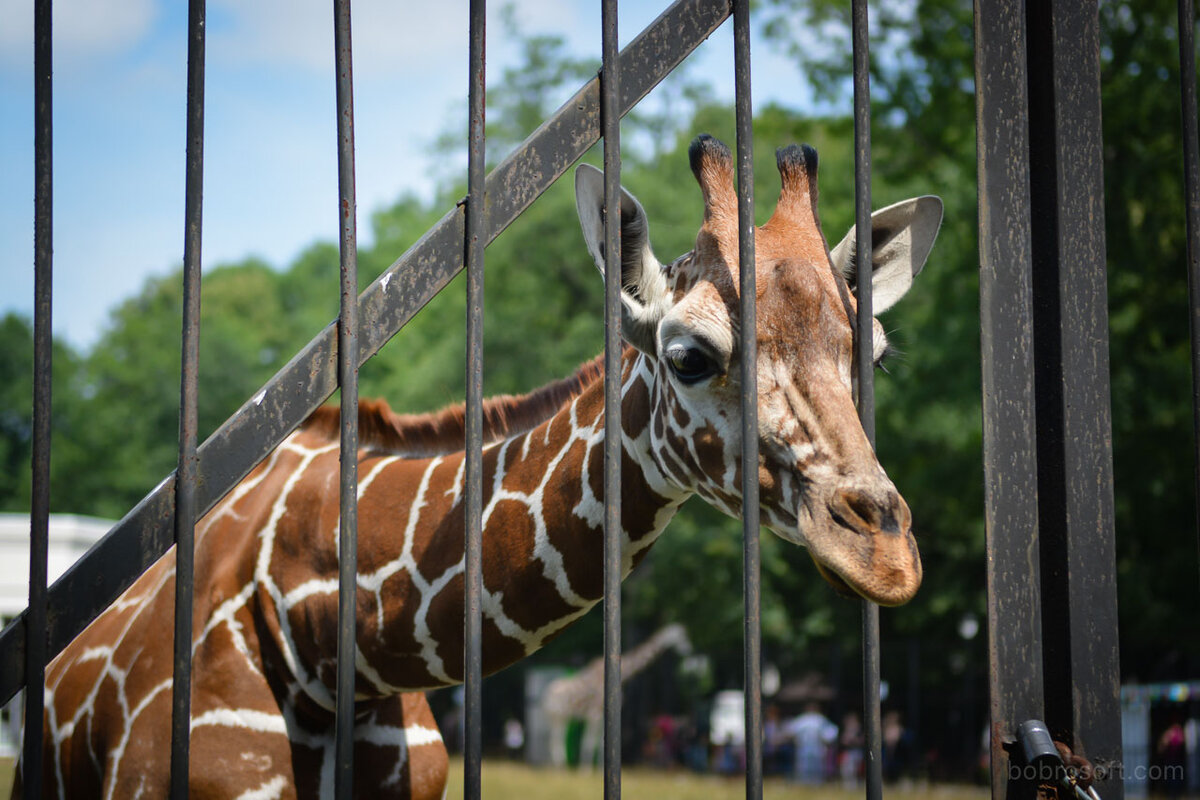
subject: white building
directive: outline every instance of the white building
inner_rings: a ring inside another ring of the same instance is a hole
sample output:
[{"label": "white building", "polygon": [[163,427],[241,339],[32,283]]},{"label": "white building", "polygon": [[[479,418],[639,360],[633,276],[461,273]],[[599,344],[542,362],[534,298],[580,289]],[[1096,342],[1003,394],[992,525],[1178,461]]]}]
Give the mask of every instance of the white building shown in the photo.
[{"label": "white building", "polygon": [[[0,513],[0,619],[6,624],[25,610],[28,603],[28,591],[30,516],[24,513]],[[64,514],[51,514],[49,522],[48,560],[48,579],[51,584],[84,554],[93,544],[113,527],[113,521],[84,516]],[[22,721],[21,699],[19,695],[0,712],[0,757],[16,755]]]}]

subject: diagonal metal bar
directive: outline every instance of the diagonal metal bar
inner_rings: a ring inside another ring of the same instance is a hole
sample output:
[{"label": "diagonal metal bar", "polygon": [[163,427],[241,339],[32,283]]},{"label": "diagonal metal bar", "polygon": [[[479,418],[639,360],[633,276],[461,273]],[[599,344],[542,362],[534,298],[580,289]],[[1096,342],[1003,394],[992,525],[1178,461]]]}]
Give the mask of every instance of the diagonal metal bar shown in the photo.
[{"label": "diagonal metal bar", "polygon": [[[198,513],[207,511],[337,388],[336,357],[336,325],[331,323],[199,447]],[[49,654],[56,654],[173,544],[173,473],[147,496],[48,590],[47,630]],[[486,184],[484,239],[488,244],[600,138],[599,76],[588,82],[489,175]],[[464,212],[460,206],[449,212],[359,296],[360,334],[359,364],[370,358],[463,268]],[[624,115],[711,34],[730,14],[729,0],[678,0],[621,52],[620,115]],[[26,616],[25,611],[0,633],[0,703],[8,700],[21,688],[24,678]]]}]

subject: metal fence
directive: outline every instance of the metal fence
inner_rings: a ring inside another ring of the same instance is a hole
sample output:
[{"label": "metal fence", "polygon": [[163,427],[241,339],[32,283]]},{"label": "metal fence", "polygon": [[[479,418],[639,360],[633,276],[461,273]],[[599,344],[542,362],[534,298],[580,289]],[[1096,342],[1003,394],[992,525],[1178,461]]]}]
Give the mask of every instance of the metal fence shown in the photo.
[{"label": "metal fence", "polygon": [[[196,443],[197,350],[203,147],[204,1],[191,0],[189,19],[184,331],[179,467],[52,587],[45,586],[49,495],[52,132],[50,0],[35,0],[35,412],[29,609],[0,634],[0,700],[26,689],[25,796],[40,797],[44,665],[171,546],[177,544],[177,631],[191,631],[193,524],[340,386],[343,394],[336,796],[352,796],[354,591],[356,526],[357,370],[464,266],[468,273],[466,635],[466,796],[481,796],[481,641],[482,292],[484,248],[592,145],[604,140],[606,252],[619,252],[619,119],[731,15],[734,25],[742,335],[746,743],[746,796],[762,796],[756,387],[753,365],[755,317],[749,3],[743,0],[679,0],[618,54],[615,0],[602,0],[602,71],[488,175],[484,170],[484,0],[470,2],[468,196],[357,297],[350,8],[348,0],[335,0],[342,313],[201,446]],[[1017,725],[1044,717],[1055,735],[1103,766],[1121,761],[1099,101],[1099,47],[1095,4],[1059,1],[1026,5],[1015,0],[976,0],[976,43],[988,586],[994,796],[1032,796],[1032,784],[1013,777]],[[605,599],[605,796],[620,797],[620,578],[619,259],[609,259],[606,296]],[[1193,319],[1200,307],[1200,205],[1192,0],[1181,0],[1179,12],[1187,173],[1188,253]],[[860,258],[870,259],[870,111],[867,3],[853,0],[856,215]],[[868,797],[881,797],[878,608],[865,602],[863,620]],[[190,638],[176,634],[171,797],[187,794]],[[857,335],[861,423],[874,440],[870,337]],[[858,327],[871,329],[870,281],[860,284]],[[1119,779],[1098,784],[1104,797],[1121,797]]]}]

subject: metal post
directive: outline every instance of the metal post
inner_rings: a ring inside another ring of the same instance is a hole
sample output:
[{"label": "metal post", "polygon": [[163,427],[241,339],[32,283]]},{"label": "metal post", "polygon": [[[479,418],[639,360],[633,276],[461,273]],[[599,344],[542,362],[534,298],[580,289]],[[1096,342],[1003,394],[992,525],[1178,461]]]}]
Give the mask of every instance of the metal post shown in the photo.
[{"label": "metal post", "polygon": [[35,146],[35,252],[34,345],[32,479],[29,590],[29,603],[25,633],[25,721],[22,753],[24,790],[26,798],[41,798],[43,765],[42,750],[45,664],[47,660],[47,566],[48,548],[52,367],[52,73],[52,0],[38,0],[35,4],[34,34]]},{"label": "metal post", "polygon": [[[1034,348],[1042,605],[1045,720],[1052,734],[1101,767],[1121,761],[1113,490],[1104,219],[1103,157],[1100,106],[1100,53],[1097,5],[1080,0],[1056,0],[1027,6]],[[1105,779],[1102,769],[1096,788],[1104,798],[1121,798],[1123,782]]]},{"label": "metal post", "polygon": [[354,795],[354,730],[356,655],[358,368],[358,307],[352,56],[350,0],[334,0],[334,17],[338,153],[340,256],[340,313],[338,323],[338,382],[341,389],[340,424],[340,501],[339,534],[338,651],[335,748],[335,797],[347,800]]},{"label": "metal post", "polygon": [[481,795],[482,736],[482,420],[484,248],[486,244],[485,149],[485,112],[486,106],[485,53],[486,0],[470,0],[468,196],[466,206],[465,235],[467,282],[466,450],[465,455],[465,633],[464,678],[465,682],[464,795],[468,800],[478,800]]},{"label": "metal post", "polygon": [[745,712],[746,800],[758,800],[762,795],[761,616],[761,567],[760,536],[757,360],[756,273],[753,166],[753,111],[751,91],[749,0],[736,0],[733,5],[735,58],[737,188],[739,233],[740,365],[742,431],[743,565],[744,623],[744,706]]},{"label": "metal post", "polygon": [[1037,558],[1038,536],[1034,395],[1028,143],[1028,89],[1026,77],[1024,4],[1018,0],[975,0],[975,59],[979,204],[980,287],[988,618],[990,680],[992,797],[1032,798],[1034,786],[1014,780],[1005,744],[1014,742],[1019,723],[1043,716],[1040,574]]},{"label": "metal post", "polygon": [[1195,56],[1194,9],[1192,0],[1179,0],[1178,8],[1181,108],[1183,135],[1187,236],[1187,273],[1190,305],[1189,318],[1192,364],[1192,395],[1195,450],[1196,520],[1197,544],[1200,548],[1200,147],[1197,128],[1197,89]]},{"label": "metal post", "polygon": [[191,0],[189,4],[185,200],[185,234],[183,268],[183,304],[178,465],[175,486],[175,546],[176,550],[174,648],[170,790],[172,799],[183,800],[189,794],[190,704],[194,580],[194,528],[196,517],[199,334],[200,330],[204,117],[205,31],[206,0]]},{"label": "metal post", "polygon": [[605,253],[610,255],[605,260],[605,353],[604,546],[604,797],[608,800],[619,800],[621,793],[621,582],[622,576],[621,459],[623,453],[621,419],[621,367],[622,357],[620,293],[622,282],[620,184],[620,129],[617,0],[605,0],[602,4],[602,69],[600,79],[600,105],[604,144]]},{"label": "metal post", "polygon": [[[860,273],[856,281],[857,317],[855,324],[855,369],[857,381],[857,401],[859,418],[869,442],[875,445],[873,322],[871,269],[872,257],[871,213],[871,157],[868,6],[866,0],[854,0],[852,4],[855,165],[856,249]],[[880,635],[878,606],[865,598],[862,603],[863,672],[866,793],[868,800],[882,798],[882,750],[880,696]]]}]

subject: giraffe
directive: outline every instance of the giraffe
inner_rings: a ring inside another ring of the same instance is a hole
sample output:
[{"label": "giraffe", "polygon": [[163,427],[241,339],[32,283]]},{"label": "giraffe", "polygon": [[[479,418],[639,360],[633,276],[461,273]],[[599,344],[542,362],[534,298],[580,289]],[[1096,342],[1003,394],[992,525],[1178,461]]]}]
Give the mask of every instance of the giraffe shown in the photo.
[{"label": "giraffe", "polygon": [[[556,679],[546,686],[540,703],[550,728],[551,762],[556,766],[564,766],[566,762],[565,744],[567,727],[571,719],[583,719],[584,727],[580,750],[580,764],[592,765],[599,751],[604,697],[604,657],[599,657],[591,661],[577,672]],[[623,685],[647,667],[669,649],[686,656],[692,648],[684,626],[676,623],[665,626],[640,645],[620,656],[620,677]]]},{"label": "giraffe", "polygon": [[[335,697],[338,524],[338,412],[319,409],[198,522],[196,539],[190,777],[193,798],[311,798],[331,796]],[[852,233],[830,253],[817,221],[816,151],[792,145],[776,153],[783,186],[773,217],[756,231],[761,519],[779,537],[807,547],[820,573],[836,590],[893,606],[913,597],[922,573],[908,507],[878,462],[854,411],[851,363],[857,265]],[[399,415],[379,401],[360,404],[356,674],[355,792],[360,797],[431,798],[443,792],[448,759],[422,691],[462,681],[464,654],[464,414],[461,406],[426,415]],[[620,199],[623,347],[621,364],[623,575],[634,569],[684,500],[694,494],[735,517],[741,512],[736,202],[731,151],[713,137],[700,136],[688,151],[705,207],[694,250],[664,266],[652,254],[644,209],[626,190]],[[490,674],[532,653],[595,605],[602,596],[603,395],[602,359],[526,396],[494,398],[485,404],[483,471],[483,669]],[[77,798],[163,797],[168,781],[174,556],[170,550],[48,666],[46,682],[44,784],[50,796]],[[941,219],[941,201],[927,196],[890,206],[873,215],[871,282],[881,312],[905,293],[929,253]],[[583,164],[575,172],[577,206],[588,252],[603,271],[602,175]],[[887,339],[877,322],[872,333],[876,360],[886,353]]]}]

